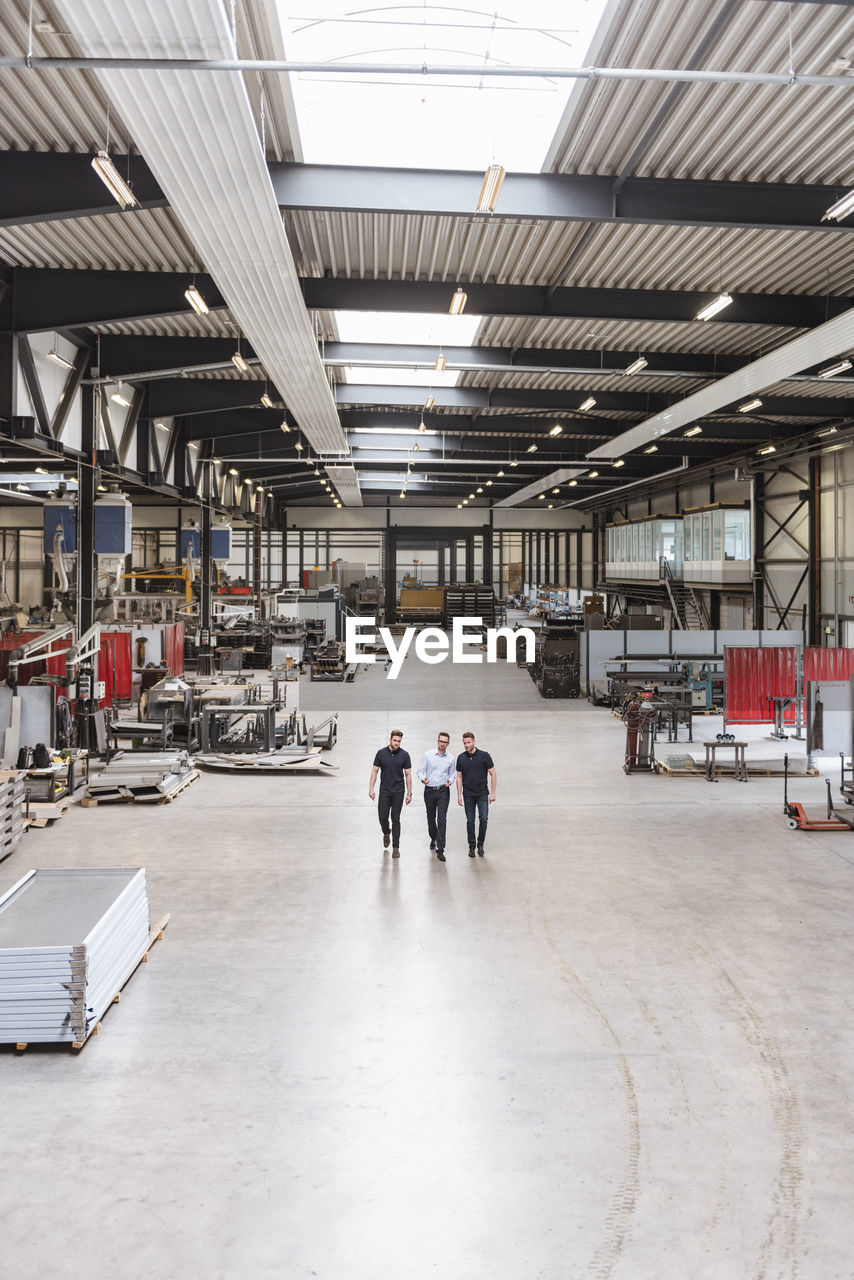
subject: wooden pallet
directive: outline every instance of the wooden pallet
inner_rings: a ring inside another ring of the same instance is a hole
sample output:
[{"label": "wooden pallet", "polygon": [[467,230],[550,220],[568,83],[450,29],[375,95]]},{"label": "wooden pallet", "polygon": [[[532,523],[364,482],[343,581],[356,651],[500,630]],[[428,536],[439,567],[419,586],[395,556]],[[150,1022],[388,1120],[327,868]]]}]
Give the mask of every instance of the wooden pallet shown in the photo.
[{"label": "wooden pallet", "polygon": [[[700,777],[705,778],[705,765],[697,764],[693,768],[671,766],[659,761],[656,765],[656,772],[673,777]],[[784,771],[781,763],[781,768],[753,767],[748,759],[747,766],[749,778],[770,777],[784,777]],[[732,776],[734,772],[734,766],[716,764],[716,772],[717,776]],[[794,775],[790,773],[789,777],[819,776],[819,771],[813,768]]]},{"label": "wooden pallet", "polygon": [[[171,913],[166,913],[150,931],[148,942],[143,952],[123,980],[110,1003],[115,1004],[120,1003],[123,990],[141,963],[147,963],[150,951],[156,941],[162,939],[166,927],[171,918]],[[80,1051],[89,1038],[100,1035],[102,1023],[100,1019],[90,1030],[84,1040],[71,1042],[71,1049]],[[16,1051],[22,1052],[26,1050],[29,1042],[17,1042]]]},{"label": "wooden pallet", "polygon": [[30,801],[28,807],[29,812],[24,814],[24,830],[29,827],[44,828],[51,822],[61,817],[67,812],[69,804],[67,799],[53,802]]},{"label": "wooden pallet", "polygon": [[201,777],[201,772],[197,769],[193,769],[176,789],[169,794],[164,796],[159,800],[154,803],[160,804],[169,803],[182,793],[193,783]]}]

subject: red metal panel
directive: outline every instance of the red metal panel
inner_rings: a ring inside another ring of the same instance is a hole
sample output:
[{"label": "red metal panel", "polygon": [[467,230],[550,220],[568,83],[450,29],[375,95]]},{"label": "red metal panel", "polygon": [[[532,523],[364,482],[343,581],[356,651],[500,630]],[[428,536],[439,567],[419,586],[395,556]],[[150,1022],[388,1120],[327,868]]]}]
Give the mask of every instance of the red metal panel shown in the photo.
[{"label": "red metal panel", "polygon": [[166,624],[164,631],[164,638],[165,660],[169,675],[176,676],[183,674],[184,668],[184,622]]},{"label": "red metal panel", "polygon": [[[797,668],[798,650],[794,647],[775,647],[769,648],[747,647],[741,648],[726,646],[725,651],[725,680],[726,720],[728,724],[774,723],[774,704],[768,700],[772,697],[795,697],[797,685]],[[787,711],[784,718],[788,722],[794,722],[795,710],[793,705]]]},{"label": "red metal panel", "polygon": [[842,647],[831,648],[809,647],[804,650],[804,680],[814,680],[832,681],[849,679],[854,673],[854,649]]},{"label": "red metal panel", "polygon": [[132,694],[131,632],[127,631],[102,632],[101,638],[98,665],[98,680],[105,683],[105,694],[98,704],[102,707],[111,706],[114,700],[130,702]]}]

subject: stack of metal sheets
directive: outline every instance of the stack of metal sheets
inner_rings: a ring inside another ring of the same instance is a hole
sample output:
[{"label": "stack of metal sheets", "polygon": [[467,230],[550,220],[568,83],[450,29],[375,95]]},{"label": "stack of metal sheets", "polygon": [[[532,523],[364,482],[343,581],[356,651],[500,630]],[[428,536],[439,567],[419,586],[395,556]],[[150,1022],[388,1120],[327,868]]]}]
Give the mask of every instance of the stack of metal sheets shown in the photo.
[{"label": "stack of metal sheets", "polygon": [[199,776],[192,759],[186,751],[167,751],[154,754],[118,753],[101,772],[91,777],[87,786],[87,795],[103,801],[163,802],[171,799]]},{"label": "stack of metal sheets", "polygon": [[150,923],[145,872],[144,868],[110,868],[106,869],[51,869],[30,871],[0,899],[0,1043],[57,1042],[82,1043],[148,949]]},{"label": "stack of metal sheets", "polygon": [[20,843],[23,833],[23,809],[25,786],[25,773],[17,771],[2,771],[0,785],[0,860],[9,855]]}]

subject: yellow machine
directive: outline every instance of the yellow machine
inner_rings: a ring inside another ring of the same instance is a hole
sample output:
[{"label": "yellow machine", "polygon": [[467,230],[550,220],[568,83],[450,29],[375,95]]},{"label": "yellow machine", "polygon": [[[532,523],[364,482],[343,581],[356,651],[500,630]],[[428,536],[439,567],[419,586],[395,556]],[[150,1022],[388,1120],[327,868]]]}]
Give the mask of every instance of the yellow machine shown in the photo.
[{"label": "yellow machine", "polygon": [[190,604],[193,599],[192,585],[193,581],[192,575],[185,564],[168,566],[153,570],[138,570],[122,574],[122,579],[142,579],[156,581],[170,580],[174,582],[183,581],[185,602]]}]

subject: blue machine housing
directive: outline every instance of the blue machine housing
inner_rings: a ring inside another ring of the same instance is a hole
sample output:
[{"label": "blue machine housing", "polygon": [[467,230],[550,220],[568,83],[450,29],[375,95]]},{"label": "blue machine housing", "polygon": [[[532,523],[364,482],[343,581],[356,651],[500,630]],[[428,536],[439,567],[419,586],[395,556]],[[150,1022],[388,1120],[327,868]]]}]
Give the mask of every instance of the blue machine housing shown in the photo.
[{"label": "blue machine housing", "polygon": [[199,528],[189,528],[185,527],[180,530],[180,557],[182,561],[186,558],[188,547],[192,550],[193,557],[197,560],[201,557],[201,534]]},{"label": "blue machine housing", "polygon": [[45,555],[52,555],[54,550],[54,537],[59,530],[63,533],[64,542],[63,551],[65,555],[75,553],[77,549],[77,514],[75,505],[64,502],[47,502],[43,510],[44,546]]},{"label": "blue machine housing", "polygon": [[97,555],[129,555],[132,549],[132,510],[130,504],[124,501],[102,501],[95,503],[94,536],[94,550]]},{"label": "blue machine housing", "polygon": [[[232,532],[230,526],[224,525],[215,525],[211,530],[211,558],[215,561],[227,561],[231,558],[232,540]],[[197,528],[183,527],[180,532],[180,548],[181,560],[185,559],[188,547],[192,548],[193,557],[198,561],[201,557],[201,531]]]}]

